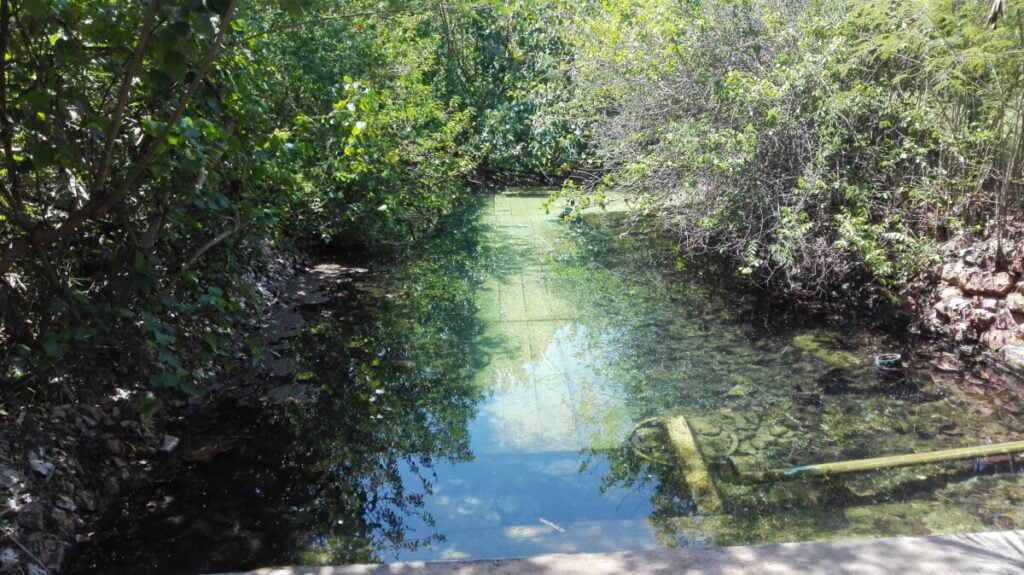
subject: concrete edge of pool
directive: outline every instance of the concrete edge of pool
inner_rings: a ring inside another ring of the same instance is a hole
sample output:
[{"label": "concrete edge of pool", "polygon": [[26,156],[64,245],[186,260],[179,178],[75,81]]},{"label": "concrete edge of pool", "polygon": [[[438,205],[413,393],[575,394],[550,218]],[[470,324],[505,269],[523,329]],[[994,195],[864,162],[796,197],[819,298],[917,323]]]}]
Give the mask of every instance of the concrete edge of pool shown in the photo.
[{"label": "concrete edge of pool", "polygon": [[970,534],[815,542],[695,549],[663,549],[647,551],[587,554],[559,554],[517,559],[427,563],[419,562],[331,567],[297,567],[271,568],[222,575],[528,575],[678,574],[682,573],[707,575],[754,574],[779,575],[837,574],[954,574],[979,575],[1024,573],[1024,530]]}]

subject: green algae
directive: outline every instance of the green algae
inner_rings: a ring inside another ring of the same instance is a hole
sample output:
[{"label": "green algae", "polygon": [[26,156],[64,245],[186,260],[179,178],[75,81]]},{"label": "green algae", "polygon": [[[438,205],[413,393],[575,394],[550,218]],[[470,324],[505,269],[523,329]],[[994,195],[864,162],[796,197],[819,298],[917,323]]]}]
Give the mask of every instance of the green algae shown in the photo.
[{"label": "green algae", "polygon": [[857,367],[864,362],[856,355],[848,351],[837,349],[836,342],[837,336],[816,331],[798,334],[792,338],[792,346],[809,354],[812,358],[833,368],[850,369]]}]

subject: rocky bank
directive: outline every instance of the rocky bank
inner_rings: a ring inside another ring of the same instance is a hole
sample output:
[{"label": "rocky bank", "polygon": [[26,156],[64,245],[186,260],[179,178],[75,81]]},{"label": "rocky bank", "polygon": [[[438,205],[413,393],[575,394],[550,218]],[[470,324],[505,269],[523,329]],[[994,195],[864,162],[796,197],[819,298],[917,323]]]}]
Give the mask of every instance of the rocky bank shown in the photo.
[{"label": "rocky bank", "polygon": [[111,396],[84,400],[67,388],[62,397],[48,398],[0,414],[0,530],[0,574],[43,575],[65,571],[73,547],[94,538],[93,528],[112,503],[154,480],[154,472],[170,457],[202,457],[204,453],[189,454],[188,423],[207,403],[226,395],[247,395],[258,401],[294,401],[299,390],[273,385],[273,375],[291,369],[285,347],[305,323],[297,308],[342,296],[337,290],[367,269],[327,265],[314,266],[300,255],[265,253],[250,273],[260,298],[250,302],[251,312],[243,337],[257,341],[266,354],[253,370],[251,361],[240,352],[239,361],[245,361],[244,377],[212,373],[203,397],[158,400],[144,381],[126,381],[114,387]]},{"label": "rocky bank", "polygon": [[1001,243],[994,239],[973,241],[966,237],[959,237],[942,248],[943,263],[929,271],[915,283],[918,295],[907,300],[909,309],[916,313],[926,328],[958,347],[962,355],[974,356],[978,350],[992,354],[1010,368],[1024,375],[1024,239],[1001,241],[1002,259],[997,256]]}]

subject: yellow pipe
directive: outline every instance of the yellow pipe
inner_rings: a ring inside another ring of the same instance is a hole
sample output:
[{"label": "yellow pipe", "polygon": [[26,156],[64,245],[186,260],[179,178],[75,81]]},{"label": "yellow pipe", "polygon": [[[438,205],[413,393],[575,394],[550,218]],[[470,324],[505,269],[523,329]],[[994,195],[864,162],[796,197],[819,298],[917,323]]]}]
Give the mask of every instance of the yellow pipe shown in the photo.
[{"label": "yellow pipe", "polygon": [[1024,452],[1024,441],[1015,441],[996,444],[967,447],[920,453],[873,458],[802,466],[792,468],[785,472],[782,478],[806,475],[825,475],[874,470],[963,459],[967,459]]},{"label": "yellow pipe", "polygon": [[689,486],[698,510],[702,515],[714,515],[721,511],[722,504],[703,459],[700,454],[687,421],[683,416],[672,416],[664,420],[664,425],[682,468],[686,482]]}]

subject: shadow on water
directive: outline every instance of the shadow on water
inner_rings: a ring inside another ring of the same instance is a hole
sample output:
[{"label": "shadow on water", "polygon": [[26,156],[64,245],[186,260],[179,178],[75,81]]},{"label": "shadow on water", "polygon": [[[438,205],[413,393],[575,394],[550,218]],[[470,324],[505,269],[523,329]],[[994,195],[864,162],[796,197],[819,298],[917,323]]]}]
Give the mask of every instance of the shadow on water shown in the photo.
[{"label": "shadow on water", "polygon": [[[228,393],[182,423],[183,444],[156,466],[156,482],[144,491],[127,495],[96,536],[74,557],[72,573],[190,573],[251,568],[275,564],[337,564],[378,561],[379,553],[396,549],[411,549],[442,536],[432,531],[409,533],[405,523],[414,516],[418,525],[430,525],[432,520],[422,509],[423,496],[431,491],[434,465],[472,459],[466,427],[482,394],[470,378],[485,361],[488,343],[479,340],[480,328],[472,298],[479,229],[472,218],[460,213],[437,238],[425,241],[388,266],[388,274],[356,285],[330,303],[302,310],[308,326],[290,347],[298,360],[294,373]],[[263,390],[277,386],[294,391],[271,401]]]},{"label": "shadow on water", "polygon": [[[450,226],[388,265],[388,273],[358,284],[332,303],[303,310],[309,324],[291,347],[299,362],[291,375],[268,384],[308,391],[273,401],[241,393],[222,398],[188,421],[182,446],[159,467],[155,486],[128,497],[74,563],[78,572],[177,573],[243,569],[271,564],[332,564],[401,559],[492,558],[554,552],[597,551],[975,531],[1024,525],[1024,489],[1019,460],[998,458],[873,472],[847,477],[756,483],[735,480],[734,462],[760,470],[1007,441],[1023,434],[1020,383],[993,372],[980,379],[964,373],[937,372],[918,359],[915,344],[901,335],[855,326],[832,327],[816,319],[778,322],[762,298],[707,270],[680,270],[670,250],[623,213],[591,213],[568,225],[543,212],[543,197],[499,195],[452,219]],[[698,507],[664,434],[645,433],[641,453],[621,441],[632,422],[663,415],[685,415],[723,503],[709,516]],[[873,356],[895,350],[905,353],[907,368],[896,374],[876,371]]]}]

